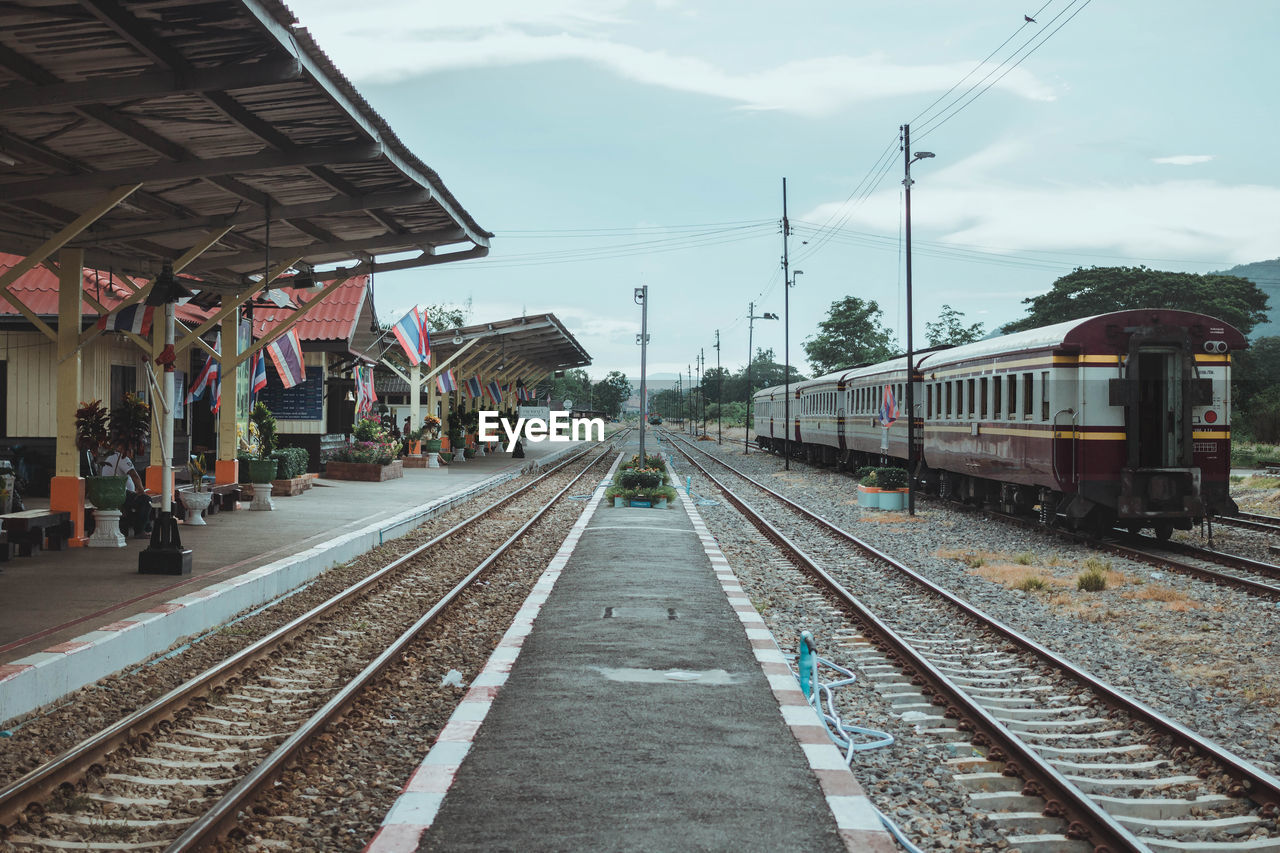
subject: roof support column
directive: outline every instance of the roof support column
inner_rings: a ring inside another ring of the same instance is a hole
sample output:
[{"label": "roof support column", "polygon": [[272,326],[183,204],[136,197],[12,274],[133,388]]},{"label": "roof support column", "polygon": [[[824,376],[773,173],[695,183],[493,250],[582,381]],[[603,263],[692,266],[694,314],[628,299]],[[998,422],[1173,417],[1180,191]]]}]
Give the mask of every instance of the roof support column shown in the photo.
[{"label": "roof support column", "polygon": [[[159,494],[163,492],[162,470],[164,465],[164,451],[167,449],[172,457],[172,447],[165,448],[162,436],[155,433],[163,433],[159,428],[154,430],[150,444],[149,464],[146,470],[146,488],[154,493]],[[152,323],[151,348],[147,355],[148,371],[165,347],[165,323],[162,310],[158,308]],[[163,408],[164,400],[153,399],[151,408],[154,416],[152,420],[153,428],[162,424]]]},{"label": "roof support column", "polygon": [[84,519],[85,481],[80,476],[79,452],[76,446],[76,413],[82,394],[82,371],[81,356],[78,350],[82,305],[82,276],[83,250],[65,248],[60,254],[59,275],[59,315],[57,333],[57,350],[58,354],[55,417],[57,426],[55,472],[50,485],[50,510],[70,513],[72,533],[68,543],[73,547],[83,547],[87,542]]},{"label": "roof support column", "polygon": [[215,475],[217,485],[239,483],[237,455],[238,445],[236,412],[238,392],[237,385],[239,312],[233,311],[223,317],[221,331],[222,356],[220,366],[221,396],[222,403],[218,416],[218,448]]},{"label": "roof support column", "polygon": [[420,401],[421,377],[422,371],[420,362],[410,365],[408,378],[410,418],[410,428],[417,430],[421,425]]}]

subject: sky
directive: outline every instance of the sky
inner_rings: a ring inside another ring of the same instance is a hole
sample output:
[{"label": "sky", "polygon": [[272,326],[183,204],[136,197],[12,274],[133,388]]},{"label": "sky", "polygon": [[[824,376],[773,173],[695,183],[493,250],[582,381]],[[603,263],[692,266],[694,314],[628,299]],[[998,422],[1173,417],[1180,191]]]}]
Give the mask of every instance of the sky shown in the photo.
[{"label": "sky", "polygon": [[[701,353],[713,368],[718,329],[723,367],[738,371],[748,358],[748,304],[785,319],[754,321],[753,346],[771,348],[807,373],[803,347],[833,303],[849,295],[878,302],[884,324],[906,345],[902,124],[911,126],[911,150],[936,154],[911,166],[912,298],[916,347],[945,303],[990,330],[1026,314],[1023,301],[1079,266],[1139,265],[1201,273],[1280,255],[1280,166],[1263,148],[1280,127],[1268,90],[1280,76],[1280,55],[1272,48],[1280,7],[1271,0],[1208,4],[1194,0],[968,0],[769,2],[748,0],[488,0],[481,4],[420,3],[413,0],[287,0],[292,11],[409,148],[429,165],[481,227],[495,233],[488,258],[375,276],[375,300],[382,319],[394,321],[412,305],[471,302],[471,323],[552,311],[591,354],[593,378],[618,369],[638,384],[640,310],[633,289],[649,286],[649,376],[685,373]],[[784,299],[781,226],[785,177],[794,286]]]}]

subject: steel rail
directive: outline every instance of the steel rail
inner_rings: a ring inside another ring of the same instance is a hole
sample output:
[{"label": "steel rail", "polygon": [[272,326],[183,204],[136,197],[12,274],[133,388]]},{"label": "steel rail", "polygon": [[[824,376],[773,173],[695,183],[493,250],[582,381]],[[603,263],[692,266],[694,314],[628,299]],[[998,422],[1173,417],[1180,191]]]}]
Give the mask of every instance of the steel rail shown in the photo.
[{"label": "steel rail", "polygon": [[11,827],[28,805],[48,798],[63,784],[82,775],[123,744],[171,719],[195,697],[223,685],[251,666],[267,658],[281,645],[310,627],[315,621],[368,590],[408,561],[526,492],[596,449],[589,448],[556,465],[510,494],[496,500],[444,532],[389,563],[377,571],[236,653],[54,758],[20,777],[0,790],[0,829]]},{"label": "steel rail", "polygon": [[[959,609],[982,625],[1084,684],[1109,706],[1127,714],[1175,740],[1193,755],[1197,754],[1215,761],[1237,781],[1228,793],[1238,796],[1247,796],[1257,802],[1265,817],[1280,814],[1280,779],[1187,728],[1136,699],[1121,693],[1105,682],[1037,642],[990,616],[881,551],[743,473],[716,457],[699,448],[700,452],[772,496],[797,513],[849,542],[864,552],[886,563]],[[721,488],[726,488],[691,457],[691,462]]]},{"label": "steel rail", "polygon": [[194,850],[211,844],[237,826],[240,808],[284,772],[294,755],[341,716],[343,712],[382,671],[399,657],[406,647],[496,561],[502,556],[578,482],[602,460],[610,456],[607,451],[585,468],[496,549],[372,661],[356,676],[197,820],[166,849],[166,853]]},{"label": "steel rail", "polygon": [[[977,746],[990,747],[987,759],[1004,762],[1004,775],[1015,775],[1025,781],[1021,794],[1043,798],[1047,802],[1042,814],[1066,820],[1068,837],[1089,841],[1096,853],[1113,853],[1121,850],[1150,852],[1144,844],[1043,759],[918,652],[807,553],[681,447],[674,444],[766,538],[778,545],[800,568],[816,577],[847,606],[873,639],[873,643],[903,668],[903,674],[936,704],[946,704],[945,717],[958,720],[956,728],[973,733],[972,740]],[[814,522],[827,525],[822,519],[738,471],[734,472]],[[918,579],[910,570],[870,546],[844,534],[863,550]]]},{"label": "steel rail", "polygon": [[1215,523],[1227,526],[1236,527],[1274,534],[1280,534],[1280,518],[1245,512],[1241,512],[1233,516],[1214,516]]}]

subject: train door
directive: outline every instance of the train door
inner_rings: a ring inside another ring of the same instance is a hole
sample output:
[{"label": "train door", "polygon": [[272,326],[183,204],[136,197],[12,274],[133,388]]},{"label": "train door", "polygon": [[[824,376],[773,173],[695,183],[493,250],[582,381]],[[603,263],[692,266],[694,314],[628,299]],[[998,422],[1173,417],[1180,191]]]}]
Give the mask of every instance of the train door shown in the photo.
[{"label": "train door", "polygon": [[1171,347],[1139,348],[1136,409],[1137,433],[1137,468],[1168,468],[1183,467],[1190,464],[1183,393],[1184,387],[1184,358],[1181,350]]},{"label": "train door", "polygon": [[846,417],[848,413],[848,402],[850,393],[844,389],[842,384],[837,393],[836,427],[837,431],[837,444],[839,449],[842,453],[847,449],[846,436]]}]

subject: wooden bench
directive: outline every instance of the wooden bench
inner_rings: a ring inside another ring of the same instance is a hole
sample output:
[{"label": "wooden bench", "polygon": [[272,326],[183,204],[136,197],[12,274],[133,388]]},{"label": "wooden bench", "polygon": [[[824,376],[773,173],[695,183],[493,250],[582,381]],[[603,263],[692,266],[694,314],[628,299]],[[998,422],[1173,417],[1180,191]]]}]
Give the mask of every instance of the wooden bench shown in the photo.
[{"label": "wooden bench", "polygon": [[44,510],[29,510],[22,512],[0,515],[0,519],[6,539],[5,550],[16,544],[19,556],[29,557],[37,550],[44,548],[46,540],[48,550],[66,550],[71,531],[70,513]]}]

